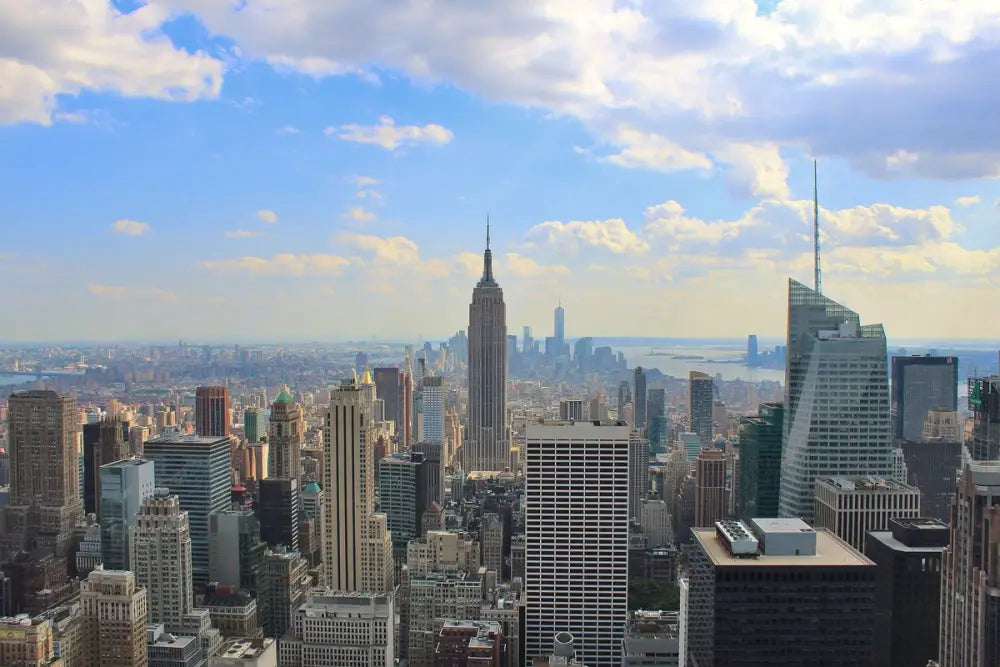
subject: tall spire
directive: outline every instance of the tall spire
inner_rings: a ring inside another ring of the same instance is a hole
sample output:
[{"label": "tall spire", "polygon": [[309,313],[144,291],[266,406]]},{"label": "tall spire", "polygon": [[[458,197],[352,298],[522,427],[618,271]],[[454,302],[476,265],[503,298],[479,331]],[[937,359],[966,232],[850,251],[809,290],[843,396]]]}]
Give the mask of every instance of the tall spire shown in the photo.
[{"label": "tall spire", "polygon": [[818,171],[817,162],[814,158],[814,290],[821,295],[822,289],[820,254],[819,210],[818,201]]},{"label": "tall spire", "polygon": [[487,211],[486,218],[486,250],[490,250],[490,227],[489,214]]},{"label": "tall spire", "polygon": [[490,226],[489,215],[487,212],[486,221],[486,248],[484,252],[484,267],[482,279],[478,282],[480,286],[492,286],[496,285],[492,270],[492,254],[490,248]]}]

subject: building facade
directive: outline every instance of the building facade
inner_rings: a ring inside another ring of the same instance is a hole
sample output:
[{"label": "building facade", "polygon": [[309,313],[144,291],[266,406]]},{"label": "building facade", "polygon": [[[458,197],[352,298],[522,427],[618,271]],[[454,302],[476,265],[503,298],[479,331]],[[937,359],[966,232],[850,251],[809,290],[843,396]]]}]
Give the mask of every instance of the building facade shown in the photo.
[{"label": "building facade", "polygon": [[739,444],[740,475],[737,513],[745,522],[754,517],[778,517],[782,449],[782,430],[784,409],[781,403],[766,403],[760,405],[756,416],[741,418]]},{"label": "building facade", "polygon": [[386,516],[389,530],[391,534],[394,552],[401,556],[405,555],[408,541],[420,536],[421,516],[428,502],[424,470],[425,461],[422,453],[398,453],[382,459],[380,465],[379,488],[379,508]]},{"label": "building facade", "polygon": [[81,582],[80,603],[83,615],[86,648],[83,653],[83,664],[105,667],[146,667],[148,662],[146,640],[148,612],[147,605],[147,589],[137,586],[134,575],[131,571],[99,570],[90,573],[87,579]]},{"label": "building facade", "polygon": [[306,601],[295,610],[291,627],[279,643],[279,664],[283,667],[394,667],[396,655],[394,619],[396,612],[392,594],[344,593],[327,589],[314,589]]},{"label": "building facade", "polygon": [[227,387],[221,386],[201,386],[196,388],[195,405],[195,427],[197,435],[205,437],[230,437],[232,417],[229,391]]},{"label": "building facade", "polygon": [[154,470],[155,464],[151,461],[139,459],[126,459],[103,465],[100,470],[100,494],[101,520],[100,524],[101,538],[101,551],[104,568],[110,570],[130,570],[129,547],[129,530],[144,501],[153,495],[155,485]]},{"label": "building facade", "polygon": [[633,406],[634,426],[641,434],[645,428],[646,422],[647,381],[645,371],[641,366],[637,366],[634,370],[633,375]]},{"label": "building facade", "polygon": [[192,545],[187,512],[183,510],[178,496],[169,494],[165,489],[157,489],[153,496],[146,499],[138,512],[130,529],[130,561],[137,583],[148,591],[148,617],[151,624],[164,623],[172,632],[183,625],[183,616],[191,612],[194,606],[192,578]]},{"label": "building facade", "polygon": [[269,459],[268,472],[271,477],[297,479],[301,478],[301,451],[305,431],[301,407],[293,400],[287,389],[283,389],[272,404],[269,422]]},{"label": "building facade", "polygon": [[918,441],[922,439],[924,424],[931,410],[956,411],[958,406],[958,358],[949,356],[927,356],[894,356],[891,363],[891,404],[893,435],[895,440]]},{"label": "building facade", "polygon": [[297,478],[271,477],[259,483],[257,510],[260,523],[261,539],[272,548],[282,546],[290,550],[298,550],[299,544],[300,490]]},{"label": "building facade", "polygon": [[647,496],[649,485],[649,467],[650,459],[649,444],[647,440],[641,436],[638,430],[633,430],[629,439],[629,515],[630,519],[637,519],[639,515],[640,504]]},{"label": "building facade", "polygon": [[623,422],[597,423],[528,423],[526,434],[526,487],[524,509],[526,532],[525,592],[526,598],[524,643],[527,661],[548,654],[555,633],[569,631],[575,636],[581,661],[594,667],[619,665],[622,636],[627,617],[629,498],[628,480],[630,427]]},{"label": "building facade", "polygon": [[913,519],[920,517],[920,494],[917,488],[890,479],[870,477],[837,477],[819,478],[816,482],[815,526],[829,529],[859,551],[863,551],[867,534],[871,531],[888,531],[890,518]]},{"label": "building facade", "polygon": [[723,451],[715,449],[702,449],[695,461],[695,488],[694,527],[701,527],[711,526],[725,518],[728,514],[727,509],[726,475],[727,465],[726,457]]},{"label": "building facade", "polygon": [[707,448],[713,446],[714,434],[714,425],[713,412],[715,391],[713,377],[705,373],[692,370],[689,374],[689,398],[688,402],[689,416],[688,422],[690,431],[698,434],[701,448]]}]

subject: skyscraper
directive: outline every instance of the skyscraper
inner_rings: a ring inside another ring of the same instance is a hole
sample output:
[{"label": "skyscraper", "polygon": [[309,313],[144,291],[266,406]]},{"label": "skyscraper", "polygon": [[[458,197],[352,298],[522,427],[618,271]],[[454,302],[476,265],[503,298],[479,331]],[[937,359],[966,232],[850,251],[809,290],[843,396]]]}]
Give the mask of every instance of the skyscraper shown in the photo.
[{"label": "skyscraper", "polygon": [[922,440],[924,423],[930,411],[940,409],[952,411],[957,409],[958,359],[954,357],[928,356],[892,357],[891,407],[894,439],[914,442]]},{"label": "skyscraper", "polygon": [[101,518],[100,498],[101,466],[126,458],[130,455],[128,441],[129,422],[123,422],[119,416],[103,416],[99,422],[84,425],[84,469],[86,477],[84,484],[84,508],[86,512],[96,514],[99,522]]},{"label": "skyscraper", "polygon": [[0,563],[9,560],[19,552],[40,548],[59,557],[68,557],[72,548],[74,526],[83,513],[78,475],[77,436],[80,427],[76,401],[73,396],[61,396],[52,390],[13,392],[8,401],[8,412],[10,455],[10,486],[6,508],[2,509],[5,522]]},{"label": "skyscraper", "polygon": [[90,573],[87,579],[80,583],[80,603],[83,613],[85,641],[81,663],[106,667],[145,667],[148,663],[146,635],[148,612],[148,591],[137,584],[134,574],[130,571],[108,570],[97,570]]},{"label": "skyscraper", "polygon": [[231,428],[231,420],[230,397],[228,388],[224,386],[201,386],[196,388],[195,409],[195,415],[196,433],[201,436],[229,437]]},{"label": "skyscraper", "polygon": [[654,387],[647,390],[647,426],[646,437],[652,450],[656,452],[661,452],[669,437],[668,430],[669,425],[666,414],[666,396],[665,389],[661,387]]},{"label": "skyscraper", "polygon": [[385,514],[375,514],[374,470],[376,462],[370,440],[371,424],[370,408],[360,385],[349,379],[331,394],[331,405],[325,416],[323,435],[325,468],[322,486],[327,510],[323,528],[326,565],[325,584],[336,591],[384,593],[391,589],[393,578],[392,544]]},{"label": "skyscraper", "polygon": [[638,519],[640,515],[640,504],[646,499],[649,486],[649,442],[641,436],[638,431],[633,429],[629,437],[629,519]]},{"label": "skyscraper", "polygon": [[408,541],[420,536],[421,514],[428,504],[427,491],[425,484],[427,478],[423,471],[425,463],[424,455],[418,452],[406,453],[401,452],[382,459],[380,463],[379,490],[379,508],[386,515],[395,553],[401,556],[405,555]]},{"label": "skyscraper", "polygon": [[645,428],[646,422],[646,413],[647,387],[645,371],[641,366],[637,366],[634,370],[633,396],[635,427],[641,434]]},{"label": "skyscraper", "polygon": [[971,461],[966,464],[959,481],[952,505],[949,544],[943,553],[941,569],[941,609],[938,659],[941,667],[977,667],[1000,664],[1000,598],[995,594],[1000,587],[1000,576],[995,565],[996,554],[1000,548],[1000,474],[1000,463]]},{"label": "skyscraper", "polygon": [[697,433],[702,447],[712,447],[714,437],[713,409],[714,403],[714,382],[712,377],[705,373],[692,370],[689,374],[689,425],[691,432]]},{"label": "skyscraper", "polygon": [[759,406],[757,416],[742,417],[740,427],[740,464],[739,499],[737,513],[744,522],[756,517],[772,518],[778,516],[781,467],[782,426],[784,410],[780,403],[766,403]]},{"label": "skyscraper", "polygon": [[972,416],[971,441],[965,442],[974,460],[1000,460],[1000,376],[968,378],[968,403]]},{"label": "skyscraper", "polygon": [[259,495],[257,508],[262,540],[274,549],[280,546],[297,552],[299,537],[300,491],[298,480],[294,478],[277,478],[273,477],[259,482]]},{"label": "skyscraper", "polygon": [[194,601],[192,579],[192,545],[187,512],[182,509],[180,499],[165,489],[159,488],[143,504],[130,531],[131,568],[135,574],[137,583],[148,590],[149,624],[163,623],[168,626],[168,632],[183,626],[183,616],[193,611]]},{"label": "skyscraper", "polygon": [[468,438],[463,450],[466,470],[504,470],[508,462],[509,448],[506,430],[507,376],[506,313],[502,290],[493,275],[491,251],[489,245],[489,226],[487,222],[487,242],[484,254],[484,268],[482,277],[474,289],[469,311],[468,418]]},{"label": "skyscraper", "polygon": [[695,462],[695,527],[709,527],[726,517],[726,458],[723,451],[716,449],[705,449],[700,452]]},{"label": "skyscraper", "polygon": [[269,430],[269,453],[268,476],[281,478],[296,479],[301,476],[301,448],[304,441],[304,426],[302,410],[285,388],[279,393],[271,407]]},{"label": "skyscraper", "polygon": [[251,407],[244,410],[244,435],[248,443],[253,444],[260,442],[261,436],[265,435],[266,431],[266,418],[265,411],[261,408]]},{"label": "skyscraper", "polygon": [[554,312],[554,338],[556,342],[561,349],[565,341],[565,312],[560,301]]},{"label": "skyscraper", "polygon": [[617,410],[617,415],[620,420],[623,416],[623,410],[626,405],[632,403],[632,399],[631,386],[628,380],[622,380],[619,385],[618,391]]},{"label": "skyscraper", "polygon": [[445,419],[444,398],[444,379],[439,376],[428,376],[423,379],[422,388],[423,428],[422,441],[443,444],[445,436],[444,423]]},{"label": "skyscraper", "polygon": [[154,487],[154,462],[138,459],[125,459],[103,465],[100,470],[100,494],[99,506],[101,510],[101,548],[104,568],[110,570],[130,570],[129,543],[129,530],[145,499],[153,495]]},{"label": "skyscraper", "polygon": [[526,530],[525,590],[526,594],[525,629],[526,664],[551,652],[552,639],[558,631],[575,635],[578,659],[593,667],[618,667],[621,659],[621,643],[627,616],[629,498],[629,440],[632,429],[622,422],[572,423],[528,423],[526,434],[526,490],[524,507]]},{"label": "skyscraper", "polygon": [[880,324],[862,326],[858,314],[794,280],[790,280],[783,445],[779,511],[781,516],[803,518],[808,524],[813,521],[814,484],[817,477],[870,475],[892,477],[892,448],[886,346],[885,334]]},{"label": "skyscraper", "polygon": [[402,406],[401,397],[401,374],[398,367],[393,367],[374,368],[374,382],[376,387],[377,397],[385,401],[384,417],[386,421],[391,421],[395,423],[395,431],[397,435],[402,435],[401,410]]},{"label": "skyscraper", "polygon": [[889,527],[890,518],[915,519],[920,517],[920,494],[918,489],[895,480],[867,476],[855,478],[842,477],[816,478],[814,523],[816,528],[825,527],[858,550],[863,552],[869,531],[886,531]]},{"label": "skyscraper", "polygon": [[214,511],[221,511],[230,507],[230,492],[232,485],[229,438],[221,436],[209,437],[165,434],[145,442],[144,453],[147,458],[155,463],[156,487],[165,487],[178,496],[181,508],[188,513],[191,541],[193,579],[196,586],[203,587],[208,583],[209,561],[208,527],[209,515]]}]

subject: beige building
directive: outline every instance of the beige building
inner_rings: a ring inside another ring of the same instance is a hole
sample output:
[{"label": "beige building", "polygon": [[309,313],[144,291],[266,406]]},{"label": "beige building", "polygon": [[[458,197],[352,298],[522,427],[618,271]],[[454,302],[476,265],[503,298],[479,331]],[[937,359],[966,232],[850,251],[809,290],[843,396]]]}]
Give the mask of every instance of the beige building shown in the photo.
[{"label": "beige building", "polygon": [[267,552],[266,563],[269,601],[264,614],[259,620],[266,636],[281,638],[288,628],[294,611],[303,603],[312,583],[308,570],[308,563],[297,551],[280,550]]},{"label": "beige building", "polygon": [[727,463],[724,451],[713,449],[702,449],[695,461],[695,527],[708,527],[723,519],[727,516],[726,471]]},{"label": "beige building", "polygon": [[920,491],[915,487],[890,479],[875,477],[827,477],[816,479],[815,516],[815,528],[826,527],[859,551],[863,551],[868,532],[889,530],[889,518],[920,518]]},{"label": "beige building", "polygon": [[323,432],[325,469],[322,486],[327,510],[324,526],[325,584],[336,591],[385,593],[393,588],[393,564],[391,539],[385,514],[375,514],[374,468],[377,464],[371,444],[371,405],[375,398],[368,385],[360,385],[355,379],[345,382],[331,394],[331,404],[325,416]]},{"label": "beige building", "polygon": [[0,663],[6,667],[63,667],[62,661],[54,658],[53,634],[49,621],[42,619],[33,619],[26,615],[0,619]]},{"label": "beige building", "polygon": [[271,638],[251,639],[241,638],[228,641],[222,646],[218,656],[210,658],[206,667],[277,667],[278,650],[278,642]]},{"label": "beige building", "polygon": [[963,442],[965,427],[964,418],[959,416],[957,412],[946,410],[937,410],[931,409],[928,414],[923,426],[923,441]]},{"label": "beige building", "polygon": [[502,569],[503,541],[503,524],[498,513],[485,513],[482,518],[480,533],[482,564],[486,569],[495,571],[499,577]]},{"label": "beige building", "polygon": [[291,628],[279,642],[279,664],[283,667],[393,667],[396,658],[394,625],[395,609],[392,594],[343,593],[326,589],[314,589],[304,604],[295,611]]},{"label": "beige building", "polygon": [[166,489],[156,489],[153,496],[144,501],[130,529],[130,548],[131,566],[137,582],[148,590],[149,624],[164,623],[171,632],[183,625],[185,615],[190,613],[194,607],[191,564],[191,542],[187,512],[182,510],[178,496],[169,494]]},{"label": "beige building", "polygon": [[301,478],[301,448],[303,444],[305,427],[301,408],[293,399],[286,388],[277,397],[271,407],[269,422],[269,457],[268,474],[272,477],[296,479]]},{"label": "beige building", "polygon": [[84,636],[86,648],[83,653],[83,664],[104,667],[145,667],[147,660],[146,634],[148,614],[146,589],[136,586],[135,576],[131,571],[105,570],[99,569],[90,573],[87,579],[81,583],[81,605],[84,621]]},{"label": "beige building", "polygon": [[643,500],[640,504],[640,527],[643,534],[647,537],[649,547],[665,546],[673,543],[673,532],[669,507],[665,500]]}]

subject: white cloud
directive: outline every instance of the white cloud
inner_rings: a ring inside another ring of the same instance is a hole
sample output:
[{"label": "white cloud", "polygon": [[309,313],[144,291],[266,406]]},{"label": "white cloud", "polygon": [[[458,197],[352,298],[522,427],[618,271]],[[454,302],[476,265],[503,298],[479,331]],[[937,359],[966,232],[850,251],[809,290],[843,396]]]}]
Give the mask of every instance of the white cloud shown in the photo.
[{"label": "white cloud", "polygon": [[263,276],[287,276],[302,277],[331,276],[336,277],[341,275],[350,267],[362,264],[361,260],[323,253],[305,254],[281,253],[269,258],[246,256],[232,259],[212,260],[200,262],[203,268],[213,271],[247,273]]},{"label": "white cloud", "polygon": [[326,136],[334,136],[345,141],[377,145],[387,150],[393,151],[400,147],[422,143],[442,145],[452,142],[453,134],[450,130],[438,124],[416,125],[403,125],[397,126],[391,117],[382,115],[377,125],[344,124],[337,127],[330,126],[323,131]]},{"label": "white cloud", "polygon": [[623,147],[620,151],[605,158],[609,162],[625,167],[654,169],[662,171],[671,171],[693,169],[709,169],[713,164],[706,155],[688,150],[677,143],[659,134],[641,131],[626,125],[621,125],[613,136],[611,141]]},{"label": "white cloud", "polygon": [[351,181],[356,187],[360,188],[364,188],[375,185],[379,183],[378,179],[372,177],[366,176],[358,175],[353,177],[352,177]]},{"label": "white cloud", "polygon": [[418,245],[410,239],[400,236],[384,238],[373,235],[367,235],[348,232],[339,232],[333,236],[335,242],[354,247],[373,254],[375,263],[388,264],[400,266],[408,264],[415,264],[420,261]]},{"label": "white cloud", "polygon": [[139,236],[147,234],[150,230],[149,223],[127,219],[119,219],[112,223],[109,229],[114,233],[132,236]]},{"label": "white cloud", "polygon": [[286,125],[279,128],[276,132],[279,134],[290,135],[299,134],[300,130],[296,126],[290,125]]},{"label": "white cloud", "polygon": [[376,220],[376,214],[360,206],[352,206],[344,213],[343,217],[355,224],[360,225],[366,225]]},{"label": "white cloud", "polygon": [[515,253],[506,253],[496,269],[514,277],[525,278],[544,276],[561,276],[568,275],[571,271],[564,265],[545,265],[538,263],[534,258]]},{"label": "white cloud", "polygon": [[955,199],[955,204],[961,207],[968,207],[977,204],[981,202],[981,197],[978,195],[971,196],[961,196]]},{"label": "white cloud", "polygon": [[[142,97],[176,101],[218,98],[222,83],[223,63],[202,52],[190,53],[174,46],[160,28],[171,17],[170,10],[158,3],[144,5],[127,14],[121,14],[110,3],[92,0],[69,0],[56,6],[41,2],[6,2],[0,16],[0,41],[5,45],[0,61],[0,124],[27,122],[49,125],[57,111],[59,95],[77,95],[86,91],[108,91],[127,97]],[[79,118],[68,111],[61,120],[73,123]]]},{"label": "white cloud", "polygon": [[131,286],[109,285],[90,283],[87,287],[91,295],[118,301],[135,300],[179,301],[179,295],[175,292],[163,289]]},{"label": "white cloud", "polygon": [[278,217],[276,213],[272,210],[265,209],[261,209],[256,212],[256,217],[262,222],[268,224],[274,224],[278,221]]},{"label": "white cloud", "polygon": [[563,222],[559,221],[547,221],[535,225],[526,232],[526,239],[532,244],[541,244],[569,252],[575,252],[580,245],[601,248],[615,254],[639,254],[648,250],[648,243],[629,230],[624,220],[617,218],[604,220]]},{"label": "white cloud", "polygon": [[261,236],[261,232],[253,230],[238,229],[240,230],[228,231],[224,233],[224,238],[235,239],[240,239],[257,237]]}]

